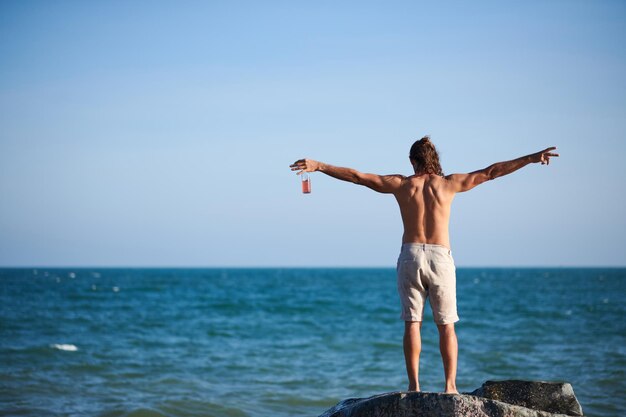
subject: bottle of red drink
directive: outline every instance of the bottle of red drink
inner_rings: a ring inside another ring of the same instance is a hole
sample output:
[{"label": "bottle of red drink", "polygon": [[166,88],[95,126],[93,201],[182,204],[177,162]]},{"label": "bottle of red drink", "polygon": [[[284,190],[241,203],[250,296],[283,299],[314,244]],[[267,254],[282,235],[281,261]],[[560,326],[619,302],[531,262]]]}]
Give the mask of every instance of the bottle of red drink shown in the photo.
[{"label": "bottle of red drink", "polygon": [[306,194],[311,193],[311,181],[307,173],[303,173],[301,174],[302,186],[302,192]]}]

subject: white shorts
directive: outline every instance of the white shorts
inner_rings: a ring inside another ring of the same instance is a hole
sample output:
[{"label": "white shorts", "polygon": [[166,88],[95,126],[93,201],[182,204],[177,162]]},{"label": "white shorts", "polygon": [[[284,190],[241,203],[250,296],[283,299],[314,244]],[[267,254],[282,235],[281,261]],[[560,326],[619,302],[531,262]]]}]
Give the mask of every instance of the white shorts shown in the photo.
[{"label": "white shorts", "polygon": [[447,324],[459,321],[456,303],[456,271],[451,252],[447,247],[439,245],[415,243],[404,243],[402,247],[397,266],[397,285],[402,309],[401,319],[405,321],[422,321],[426,299],[429,298],[434,320],[438,324]]}]

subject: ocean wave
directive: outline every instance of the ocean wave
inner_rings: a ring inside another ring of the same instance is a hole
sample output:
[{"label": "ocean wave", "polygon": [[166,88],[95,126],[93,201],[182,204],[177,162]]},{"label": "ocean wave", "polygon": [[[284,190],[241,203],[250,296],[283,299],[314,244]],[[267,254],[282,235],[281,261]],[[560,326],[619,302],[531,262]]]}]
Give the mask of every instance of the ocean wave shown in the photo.
[{"label": "ocean wave", "polygon": [[56,349],[64,351],[77,351],[78,349],[76,345],[72,344],[51,344],[50,347]]}]

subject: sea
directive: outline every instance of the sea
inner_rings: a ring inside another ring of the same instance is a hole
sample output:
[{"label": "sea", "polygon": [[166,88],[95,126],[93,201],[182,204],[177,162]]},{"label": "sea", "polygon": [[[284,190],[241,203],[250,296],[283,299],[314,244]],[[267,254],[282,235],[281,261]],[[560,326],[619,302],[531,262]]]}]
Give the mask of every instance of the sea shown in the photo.
[{"label": "sea", "polygon": [[[403,331],[394,268],[366,269],[334,268],[295,269],[285,268],[208,269],[0,268],[0,414],[12,416],[190,417],[317,416],[343,399],[367,397],[381,393],[406,390],[407,384],[402,348]],[[626,416],[626,268],[457,268],[459,362],[457,381],[458,390],[469,393],[488,380],[514,379],[570,382],[586,416],[609,417]],[[422,329],[421,386],[423,391],[442,392],[444,380],[436,327],[428,306]]]}]

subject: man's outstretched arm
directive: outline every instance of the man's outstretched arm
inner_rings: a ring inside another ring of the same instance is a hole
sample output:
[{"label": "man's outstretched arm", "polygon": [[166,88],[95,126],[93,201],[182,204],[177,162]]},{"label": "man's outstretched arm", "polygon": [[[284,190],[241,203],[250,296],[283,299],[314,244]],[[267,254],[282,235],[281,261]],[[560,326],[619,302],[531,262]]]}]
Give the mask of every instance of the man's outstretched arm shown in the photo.
[{"label": "man's outstretched arm", "polygon": [[493,164],[486,168],[466,174],[452,174],[445,177],[449,182],[455,192],[462,192],[467,191],[485,182],[514,172],[531,163],[539,163],[548,165],[550,161],[550,157],[558,157],[559,155],[553,152],[557,147],[549,147],[544,150],[509,161],[501,162]]},{"label": "man's outstretched arm", "polygon": [[326,174],[332,177],[342,180],[365,186],[381,193],[393,193],[400,187],[403,177],[400,175],[384,175],[384,176],[373,174],[363,173],[351,168],[339,167],[309,159],[301,159],[290,165],[291,171],[298,171],[297,176],[304,172],[313,172],[318,171]]}]

